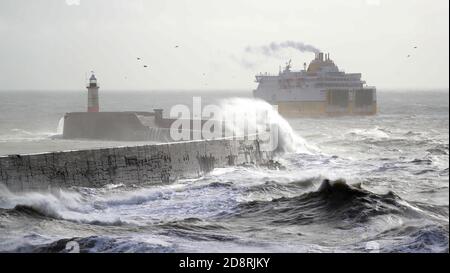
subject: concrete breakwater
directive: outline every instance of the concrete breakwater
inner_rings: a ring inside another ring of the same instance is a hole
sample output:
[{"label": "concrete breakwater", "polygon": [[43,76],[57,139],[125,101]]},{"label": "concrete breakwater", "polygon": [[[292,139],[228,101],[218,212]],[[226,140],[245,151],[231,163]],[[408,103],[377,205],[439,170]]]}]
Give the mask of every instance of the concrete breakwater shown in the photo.
[{"label": "concrete breakwater", "polygon": [[271,162],[273,155],[271,151],[262,151],[259,140],[225,138],[227,139],[205,140],[148,145],[72,151],[56,152],[27,155],[12,155],[0,157],[0,183],[4,184],[12,191],[23,191],[44,190],[56,188],[66,188],[74,186],[89,187],[101,187],[108,184],[138,185],[156,183],[168,183],[178,179],[198,177],[209,172],[215,168],[245,164],[265,164]]}]

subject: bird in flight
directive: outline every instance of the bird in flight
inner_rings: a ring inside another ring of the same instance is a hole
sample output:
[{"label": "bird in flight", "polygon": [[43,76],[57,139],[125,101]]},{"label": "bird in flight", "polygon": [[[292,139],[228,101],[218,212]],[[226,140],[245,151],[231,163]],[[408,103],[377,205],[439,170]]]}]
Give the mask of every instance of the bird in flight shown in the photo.
[{"label": "bird in flight", "polygon": [[137,57],[137,60],[141,60],[141,58],[139,57]]},{"label": "bird in flight", "polygon": [[417,49],[419,47],[415,46],[414,45],[414,49]]},{"label": "bird in flight", "polygon": [[148,68],[148,65],[145,65],[142,67],[147,68]]},{"label": "bird in flight", "polygon": [[175,45],[175,48],[179,48],[179,46],[177,45]]}]

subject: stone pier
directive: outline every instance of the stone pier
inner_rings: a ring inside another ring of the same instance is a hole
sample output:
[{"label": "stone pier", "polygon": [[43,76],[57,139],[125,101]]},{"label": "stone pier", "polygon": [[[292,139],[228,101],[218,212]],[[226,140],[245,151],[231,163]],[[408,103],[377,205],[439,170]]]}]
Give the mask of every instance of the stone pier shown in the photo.
[{"label": "stone pier", "polygon": [[89,187],[100,187],[110,184],[141,185],[146,184],[169,183],[178,179],[199,177],[218,167],[224,167],[245,164],[265,164],[272,159],[272,151],[261,151],[259,140],[225,138],[225,139],[192,141],[138,146],[71,151],[55,152],[27,155],[12,155],[0,157],[0,183],[4,184],[12,191],[23,191],[46,190],[56,188],[66,188],[74,186]]}]

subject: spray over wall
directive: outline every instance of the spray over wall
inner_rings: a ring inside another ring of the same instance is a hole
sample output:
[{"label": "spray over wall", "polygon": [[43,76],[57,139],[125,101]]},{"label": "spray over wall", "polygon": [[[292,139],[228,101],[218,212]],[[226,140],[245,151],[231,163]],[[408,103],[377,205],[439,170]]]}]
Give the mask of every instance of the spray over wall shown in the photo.
[{"label": "spray over wall", "polygon": [[265,101],[257,99],[241,98],[231,98],[222,100],[219,105],[222,111],[222,115],[225,120],[236,120],[236,123],[226,123],[226,129],[235,132],[239,135],[248,135],[249,133],[264,132],[269,128],[272,143],[276,144],[275,151],[280,152],[312,153],[315,149],[309,146],[303,138],[296,134],[288,122],[280,115],[275,107]]}]

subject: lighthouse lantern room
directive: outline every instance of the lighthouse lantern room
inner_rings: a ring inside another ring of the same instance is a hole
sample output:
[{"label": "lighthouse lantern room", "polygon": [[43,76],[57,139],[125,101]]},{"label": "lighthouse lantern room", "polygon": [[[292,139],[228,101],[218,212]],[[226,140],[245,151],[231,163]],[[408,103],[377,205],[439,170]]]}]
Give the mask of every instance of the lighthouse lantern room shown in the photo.
[{"label": "lighthouse lantern room", "polygon": [[99,112],[99,98],[98,93],[99,87],[97,83],[97,79],[92,71],[90,79],[89,77],[89,82],[87,86],[88,94],[88,107],[87,112]]}]

